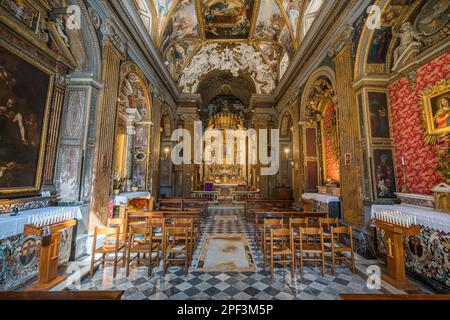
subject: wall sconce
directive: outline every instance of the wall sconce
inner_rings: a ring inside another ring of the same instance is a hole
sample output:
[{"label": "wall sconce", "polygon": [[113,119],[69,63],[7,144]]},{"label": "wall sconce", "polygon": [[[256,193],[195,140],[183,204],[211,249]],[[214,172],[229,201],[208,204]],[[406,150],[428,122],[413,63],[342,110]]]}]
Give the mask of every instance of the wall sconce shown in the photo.
[{"label": "wall sconce", "polygon": [[170,152],[170,148],[169,147],[165,147],[164,150],[164,156],[159,159],[161,160],[167,160]]}]

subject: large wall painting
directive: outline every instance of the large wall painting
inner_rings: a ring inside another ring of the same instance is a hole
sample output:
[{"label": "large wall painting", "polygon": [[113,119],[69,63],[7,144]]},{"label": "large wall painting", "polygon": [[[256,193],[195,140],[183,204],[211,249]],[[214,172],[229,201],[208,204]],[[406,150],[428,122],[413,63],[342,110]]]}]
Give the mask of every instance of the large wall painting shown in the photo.
[{"label": "large wall painting", "polygon": [[48,108],[50,80],[50,76],[33,65],[4,49],[0,47],[0,194],[27,192],[36,192],[40,187],[42,171],[43,151],[45,147],[46,127]]},{"label": "large wall painting", "polygon": [[252,15],[254,7],[254,0],[203,0],[203,7],[204,26],[206,38],[211,39],[223,38],[234,39],[239,39],[248,38],[251,25]]}]

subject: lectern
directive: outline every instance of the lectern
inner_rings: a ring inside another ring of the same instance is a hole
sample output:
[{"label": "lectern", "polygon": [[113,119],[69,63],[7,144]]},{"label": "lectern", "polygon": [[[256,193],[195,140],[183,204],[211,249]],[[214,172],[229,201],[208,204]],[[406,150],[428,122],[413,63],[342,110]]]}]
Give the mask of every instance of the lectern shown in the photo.
[{"label": "lectern", "polygon": [[24,226],[24,234],[30,236],[42,236],[39,264],[38,283],[35,285],[29,287],[24,291],[47,291],[66,279],[66,277],[57,275],[60,244],[62,235],[61,231],[76,225],[76,220],[73,219],[49,225],[36,227],[38,226],[28,224]]},{"label": "lectern", "polygon": [[420,230],[419,225],[412,225],[408,227],[399,225],[376,219],[374,220],[375,226],[379,229],[384,230],[385,234],[387,268],[387,274],[382,274],[382,279],[400,289],[406,290],[415,288],[413,284],[407,281],[405,272],[404,251],[403,244],[404,236],[410,236],[419,234]]}]

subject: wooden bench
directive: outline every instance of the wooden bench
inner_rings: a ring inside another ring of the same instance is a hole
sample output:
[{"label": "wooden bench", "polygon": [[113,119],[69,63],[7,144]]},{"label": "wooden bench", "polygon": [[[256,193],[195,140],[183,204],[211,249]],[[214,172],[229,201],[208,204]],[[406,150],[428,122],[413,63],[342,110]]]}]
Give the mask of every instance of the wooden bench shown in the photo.
[{"label": "wooden bench", "polygon": [[205,216],[208,212],[208,203],[207,199],[197,198],[167,198],[165,199],[160,199],[159,204],[159,209],[167,211],[186,211],[194,209],[195,210],[201,210]]},{"label": "wooden bench", "polygon": [[253,199],[247,199],[245,202],[244,210],[247,220],[254,220],[254,215],[257,210],[266,210],[277,209],[291,210],[294,202],[293,200],[279,200],[271,198],[257,198]]}]

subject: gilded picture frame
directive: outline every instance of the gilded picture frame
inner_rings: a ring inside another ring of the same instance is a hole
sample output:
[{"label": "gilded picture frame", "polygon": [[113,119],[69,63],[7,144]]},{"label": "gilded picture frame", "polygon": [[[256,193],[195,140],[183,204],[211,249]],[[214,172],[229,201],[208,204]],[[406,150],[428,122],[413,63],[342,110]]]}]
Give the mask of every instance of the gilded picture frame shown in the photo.
[{"label": "gilded picture frame", "polygon": [[55,77],[53,72],[20,51],[9,47],[9,46],[0,45],[0,57],[3,59],[7,59],[11,58],[16,59],[17,63],[27,64],[36,71],[46,76],[45,79],[45,88],[47,89],[42,91],[43,102],[42,109],[43,109],[40,128],[40,132],[38,136],[39,146],[37,150],[37,155],[34,168],[34,183],[19,185],[12,187],[0,187],[0,196],[19,195],[39,195],[41,187],[43,176],[45,156],[46,156],[45,152],[47,145],[47,139],[51,105],[54,88],[54,79]]},{"label": "gilded picture frame", "polygon": [[430,87],[425,89],[421,92],[421,101],[423,109],[423,119],[426,132],[425,137],[425,143],[430,144],[436,144],[441,137],[450,133],[450,79],[446,80],[442,80]]}]

